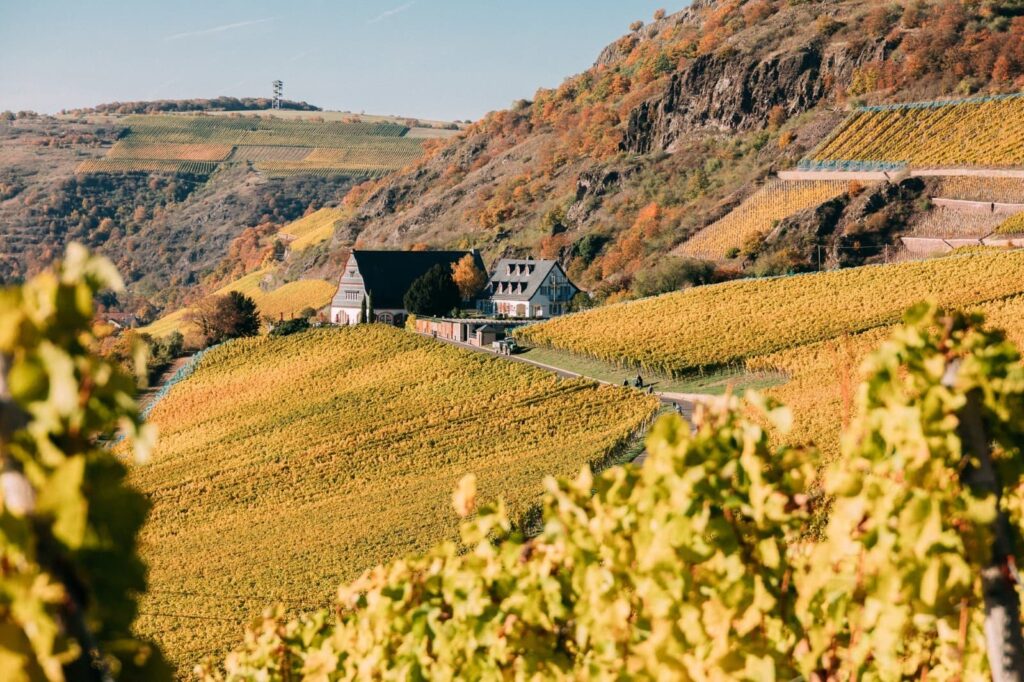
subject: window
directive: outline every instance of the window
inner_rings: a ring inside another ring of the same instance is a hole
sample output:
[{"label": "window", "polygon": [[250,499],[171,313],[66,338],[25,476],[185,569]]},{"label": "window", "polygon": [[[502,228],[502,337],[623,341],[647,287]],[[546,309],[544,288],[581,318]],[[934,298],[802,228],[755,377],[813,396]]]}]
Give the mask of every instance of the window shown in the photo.
[{"label": "window", "polygon": [[361,291],[345,290],[344,295],[344,299],[347,301],[361,301]]},{"label": "window", "polygon": [[514,265],[512,264],[508,264],[507,267],[507,275],[511,276],[512,275],[514,274]]}]

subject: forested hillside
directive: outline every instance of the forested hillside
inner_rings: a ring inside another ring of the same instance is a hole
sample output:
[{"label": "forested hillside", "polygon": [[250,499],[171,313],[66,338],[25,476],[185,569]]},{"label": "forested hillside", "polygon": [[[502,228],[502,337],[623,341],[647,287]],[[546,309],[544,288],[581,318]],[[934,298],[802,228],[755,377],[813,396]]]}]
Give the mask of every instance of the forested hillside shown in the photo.
[{"label": "forested hillside", "polygon": [[[1014,91],[1021,86],[1024,66],[1024,18],[1019,3],[947,0],[888,3],[840,2],[791,3],[778,0],[699,2],[680,12],[634,24],[629,33],[605,49],[591,69],[506,110],[494,112],[407,172],[359,187],[347,200],[359,210],[335,235],[335,250],[356,241],[366,245],[406,246],[418,242],[439,246],[477,246],[490,255],[531,253],[561,259],[581,284],[604,295],[636,288],[635,278],[756,191],[771,172],[793,167],[831,132],[851,105]],[[850,212],[858,223],[892,203],[894,217],[911,218],[927,188],[919,183],[901,189],[874,188]],[[816,267],[814,250],[799,250],[792,239],[762,248],[761,274]],[[841,231],[817,239],[829,247],[842,245],[844,266],[877,258],[882,249],[857,251],[857,243]],[[889,239],[888,215],[861,229],[858,239],[871,245],[873,230]],[[320,265],[328,250],[308,254],[307,268]],[[839,198],[841,204],[855,203],[862,186]],[[742,258],[725,269],[753,268]]]}]

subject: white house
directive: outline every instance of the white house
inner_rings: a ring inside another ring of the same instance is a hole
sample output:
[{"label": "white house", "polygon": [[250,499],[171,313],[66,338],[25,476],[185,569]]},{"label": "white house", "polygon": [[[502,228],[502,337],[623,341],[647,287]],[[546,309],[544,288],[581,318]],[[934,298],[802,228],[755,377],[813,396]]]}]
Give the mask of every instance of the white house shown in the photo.
[{"label": "white house", "polygon": [[403,300],[406,293],[413,282],[436,264],[452,265],[467,255],[472,255],[481,271],[485,270],[478,251],[387,251],[353,250],[346,262],[337,292],[331,303],[330,321],[336,324],[358,324],[364,299],[371,299],[376,321],[398,325],[403,324],[407,315]]},{"label": "white house", "polygon": [[500,259],[494,268],[485,291],[486,298],[480,306],[485,313],[518,318],[543,318],[557,316],[568,312],[569,303],[579,290],[570,280],[558,262],[554,260],[510,259]]}]

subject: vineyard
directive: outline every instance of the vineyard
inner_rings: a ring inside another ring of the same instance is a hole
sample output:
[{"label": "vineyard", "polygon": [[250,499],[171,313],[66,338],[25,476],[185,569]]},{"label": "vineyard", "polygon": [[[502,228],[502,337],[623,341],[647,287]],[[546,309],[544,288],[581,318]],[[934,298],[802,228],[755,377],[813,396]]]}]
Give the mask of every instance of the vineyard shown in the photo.
[{"label": "vineyard", "polygon": [[1024,212],[1008,217],[1001,222],[996,230],[996,234],[1007,235],[1019,235],[1024,234]]},{"label": "vineyard", "polygon": [[813,343],[895,322],[904,309],[927,297],[946,305],[969,305],[1024,292],[1024,252],[985,252],[888,266],[873,266],[777,278],[740,281],[701,287],[571,315],[521,329],[517,334],[529,344],[551,347],[617,364],[669,375],[681,375],[801,345]]},{"label": "vineyard", "polygon": [[1001,223],[1006,220],[1006,216],[990,212],[984,213],[976,211],[961,210],[951,207],[935,206],[922,217],[907,234],[918,237],[955,238],[978,238],[987,236],[994,232]]},{"label": "vineyard", "polygon": [[453,536],[458,520],[450,510],[450,491],[466,472],[475,472],[483,497],[504,499],[516,516],[538,501],[544,476],[574,474],[586,463],[603,461],[654,413],[658,401],[637,392],[575,380],[561,380],[543,371],[444,346],[397,329],[375,326],[325,330],[279,339],[261,338],[234,342],[209,352],[190,379],[177,385],[150,415],[162,434],[149,464],[132,470],[131,483],[149,496],[154,507],[143,533],[143,552],[150,567],[149,585],[136,629],[159,640],[167,654],[186,671],[203,655],[222,651],[239,640],[245,623],[266,605],[281,602],[294,612],[330,604],[338,582],[354,579],[361,571]]},{"label": "vineyard", "polygon": [[375,177],[403,168],[421,156],[423,139],[406,137],[410,129],[393,122],[362,122],[283,120],[269,118],[167,115],[132,115],[123,120],[128,133],[111,148],[105,159],[84,161],[78,168],[79,173],[108,172],[187,172],[197,174],[210,174],[221,164],[254,163],[257,169],[269,175],[313,174],[318,175],[351,175],[355,177]]},{"label": "vineyard", "polygon": [[1014,167],[1024,165],[1024,95],[1009,95],[958,100],[858,108],[800,167],[804,169],[833,169],[863,170],[904,167]]},{"label": "vineyard", "polygon": [[1016,204],[1024,204],[1024,178],[985,177],[971,176],[944,176],[938,179],[938,187],[934,196],[961,200]]},{"label": "vineyard", "polygon": [[[789,349],[747,361],[747,368],[756,371],[783,371],[791,377],[786,384],[770,389],[767,393],[791,406],[794,416],[794,427],[790,437],[791,442],[814,443],[829,456],[838,453],[840,427],[850,420],[855,396],[851,393],[861,380],[861,365],[864,357],[893,333],[892,327],[880,327],[860,334],[843,336],[826,341]],[[963,304],[969,309],[984,313],[988,325],[1005,330],[1012,341],[1019,346],[1024,346],[1024,295],[1017,295],[974,306]]]},{"label": "vineyard", "polygon": [[290,240],[289,245],[292,251],[300,251],[331,238],[336,224],[349,213],[345,209],[326,207],[287,225],[281,230],[280,235]]},{"label": "vineyard", "polygon": [[683,243],[679,252],[689,256],[710,259],[725,259],[731,250],[739,250],[750,239],[771,230],[776,222],[799,211],[816,206],[847,191],[850,183],[839,180],[812,180],[786,181],[772,179],[722,219],[708,226]]},{"label": "vineyard", "polygon": [[76,169],[76,173],[160,173],[208,175],[216,169],[218,164],[213,162],[205,162],[147,159],[108,158],[82,161]]},{"label": "vineyard", "polygon": [[[253,299],[257,306],[259,315],[273,320],[296,317],[304,308],[320,309],[328,304],[336,291],[336,286],[324,280],[316,279],[295,280],[268,291],[264,289],[264,279],[273,279],[277,269],[270,266],[248,274],[216,290],[213,295],[221,296],[231,291],[237,291]],[[192,308],[186,308],[169,313],[147,326],[140,328],[140,332],[146,333],[156,338],[162,337],[174,331],[179,331],[187,336],[195,330],[188,320]]]}]

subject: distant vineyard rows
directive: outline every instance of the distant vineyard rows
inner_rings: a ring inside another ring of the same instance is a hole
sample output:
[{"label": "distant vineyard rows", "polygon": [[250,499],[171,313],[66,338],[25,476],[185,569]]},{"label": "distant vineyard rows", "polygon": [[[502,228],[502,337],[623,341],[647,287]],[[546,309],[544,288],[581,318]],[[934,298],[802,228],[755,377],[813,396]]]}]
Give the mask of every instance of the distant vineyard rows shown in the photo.
[{"label": "distant vineyard rows", "polygon": [[81,163],[77,172],[153,172],[210,174],[222,163],[254,163],[257,170],[273,176],[304,174],[319,175],[348,175],[361,178],[377,177],[410,164],[423,153],[423,139],[404,137],[410,130],[399,124],[387,122],[320,122],[203,116],[128,116],[124,122],[128,130],[124,138],[112,147],[106,159]]}]

